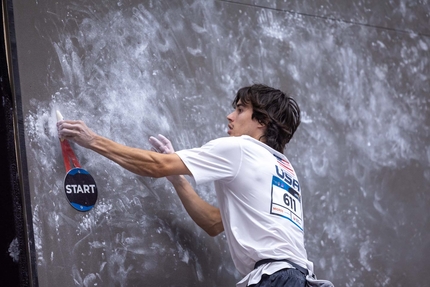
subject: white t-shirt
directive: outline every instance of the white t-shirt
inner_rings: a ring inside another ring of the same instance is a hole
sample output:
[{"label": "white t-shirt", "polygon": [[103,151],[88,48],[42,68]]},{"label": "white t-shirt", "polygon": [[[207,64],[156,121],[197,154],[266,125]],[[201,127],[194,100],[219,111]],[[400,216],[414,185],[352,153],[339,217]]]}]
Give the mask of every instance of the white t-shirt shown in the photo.
[{"label": "white t-shirt", "polygon": [[271,274],[290,265],[285,262],[275,262],[261,266],[250,275],[256,262],[263,259],[287,259],[308,269],[313,272],[313,263],[307,260],[307,255],[304,246],[303,221],[302,201],[300,185],[294,170],[286,157],[263,143],[248,136],[220,138],[209,142],[200,148],[180,151],[176,152],[192,174],[197,184],[214,181],[217,198],[230,251],[233,261],[238,271],[243,275],[247,274],[246,280],[249,284],[258,283],[254,277],[259,273]]}]

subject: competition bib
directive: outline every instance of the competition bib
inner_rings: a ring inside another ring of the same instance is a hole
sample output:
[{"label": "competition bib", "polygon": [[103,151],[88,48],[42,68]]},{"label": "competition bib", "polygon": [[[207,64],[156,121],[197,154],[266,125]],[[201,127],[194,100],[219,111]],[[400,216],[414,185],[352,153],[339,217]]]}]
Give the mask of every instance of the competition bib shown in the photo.
[{"label": "competition bib", "polygon": [[302,210],[301,196],[295,189],[277,176],[273,176],[272,182],[271,201],[271,209],[270,213],[276,215],[283,217],[289,220],[296,225],[299,229],[303,231]]}]

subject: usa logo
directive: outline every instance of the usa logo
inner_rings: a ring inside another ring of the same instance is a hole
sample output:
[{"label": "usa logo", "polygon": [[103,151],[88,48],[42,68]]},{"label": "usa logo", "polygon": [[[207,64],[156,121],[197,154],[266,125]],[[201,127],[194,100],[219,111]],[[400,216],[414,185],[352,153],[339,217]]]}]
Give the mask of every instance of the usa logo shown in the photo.
[{"label": "usa logo", "polygon": [[294,170],[292,166],[288,160],[284,160],[284,159],[275,155],[274,156],[276,157],[277,161],[278,164],[295,177],[296,177],[295,171]]}]

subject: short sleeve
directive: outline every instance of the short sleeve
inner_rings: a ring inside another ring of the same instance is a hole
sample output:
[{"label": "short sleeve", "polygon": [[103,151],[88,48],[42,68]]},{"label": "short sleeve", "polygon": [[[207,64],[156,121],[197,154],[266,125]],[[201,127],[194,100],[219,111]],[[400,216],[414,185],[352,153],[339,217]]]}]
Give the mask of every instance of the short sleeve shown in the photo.
[{"label": "short sleeve", "polygon": [[240,168],[242,155],[240,139],[235,137],[226,137],[213,140],[199,148],[177,151],[176,153],[181,159],[190,171],[197,184],[201,184],[217,180],[230,181],[235,178]]}]

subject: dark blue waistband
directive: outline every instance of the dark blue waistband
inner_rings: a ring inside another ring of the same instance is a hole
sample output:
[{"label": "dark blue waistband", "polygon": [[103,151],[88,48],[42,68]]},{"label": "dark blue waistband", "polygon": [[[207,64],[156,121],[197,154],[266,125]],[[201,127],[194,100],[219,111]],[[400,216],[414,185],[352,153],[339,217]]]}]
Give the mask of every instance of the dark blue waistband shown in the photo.
[{"label": "dark blue waistband", "polygon": [[255,263],[254,268],[255,269],[264,264],[270,263],[273,262],[277,262],[281,261],[282,262],[286,262],[290,264],[295,268],[305,275],[305,276],[308,275],[308,270],[295,263],[294,263],[287,259],[278,259],[280,260],[272,259],[264,259]]}]

